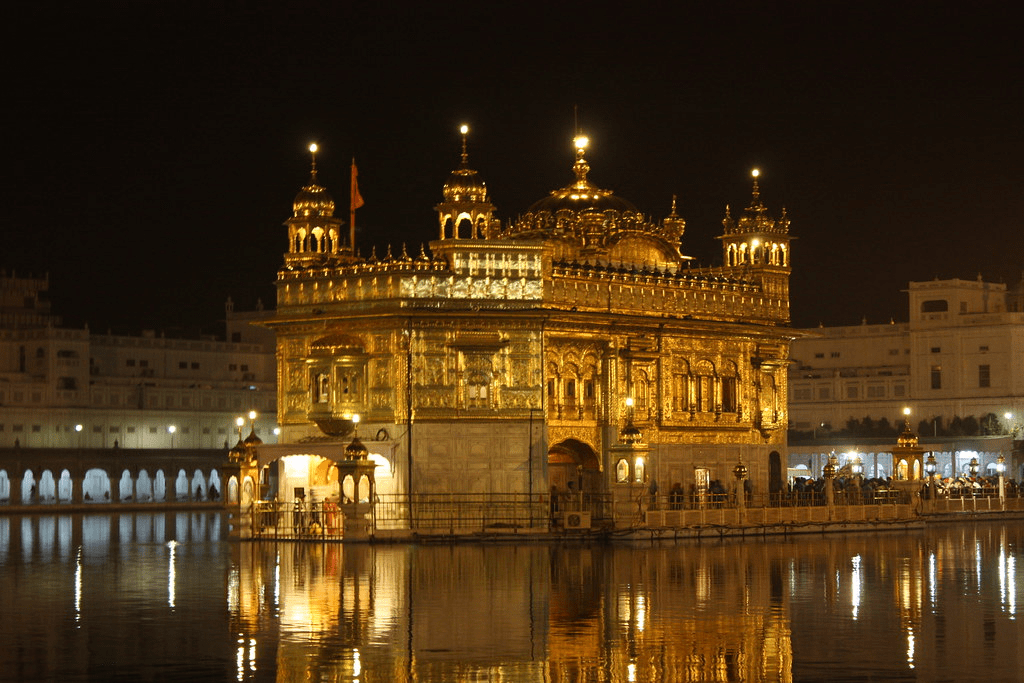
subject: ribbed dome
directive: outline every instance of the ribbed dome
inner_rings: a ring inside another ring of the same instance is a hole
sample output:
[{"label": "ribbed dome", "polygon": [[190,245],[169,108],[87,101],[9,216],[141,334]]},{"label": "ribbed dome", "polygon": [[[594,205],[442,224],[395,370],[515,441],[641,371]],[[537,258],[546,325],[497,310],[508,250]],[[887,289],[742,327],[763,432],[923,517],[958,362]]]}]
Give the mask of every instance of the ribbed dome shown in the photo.
[{"label": "ribbed dome", "polygon": [[536,213],[544,211],[554,213],[560,210],[567,209],[577,213],[589,210],[601,212],[608,210],[613,210],[619,212],[637,212],[637,208],[629,201],[613,195],[611,191],[598,188],[588,183],[582,189],[578,183],[555,191],[548,196],[536,202],[528,208],[528,213]]},{"label": "ribbed dome", "polygon": [[487,195],[486,184],[476,171],[464,166],[451,172],[448,182],[443,186],[443,195],[446,202],[487,202]]},{"label": "ribbed dome", "polygon": [[256,435],[253,427],[250,434],[245,438],[244,443],[248,446],[258,446],[263,444],[262,440]]},{"label": "ribbed dome", "polygon": [[364,460],[368,458],[368,450],[358,437],[354,436],[352,440],[345,449],[346,458],[350,460]]},{"label": "ribbed dome", "polygon": [[296,196],[293,203],[294,217],[300,217],[321,216],[332,217],[335,209],[335,202],[326,189],[316,183],[316,171],[311,176],[309,184],[303,187]]},{"label": "ribbed dome", "polygon": [[547,197],[536,202],[528,209],[528,213],[536,213],[546,211],[554,213],[564,208],[577,213],[589,210],[601,212],[608,210],[623,212],[637,212],[636,208],[631,202],[613,195],[612,191],[599,188],[587,179],[590,167],[585,158],[584,151],[587,143],[585,138],[578,137],[576,159],[573,170],[577,180],[570,185],[554,191]]}]

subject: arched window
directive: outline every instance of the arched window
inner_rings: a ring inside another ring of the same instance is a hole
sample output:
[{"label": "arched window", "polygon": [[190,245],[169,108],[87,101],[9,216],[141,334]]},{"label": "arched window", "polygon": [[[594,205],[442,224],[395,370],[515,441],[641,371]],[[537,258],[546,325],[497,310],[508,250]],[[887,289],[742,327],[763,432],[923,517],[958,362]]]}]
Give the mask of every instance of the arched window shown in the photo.
[{"label": "arched window", "polygon": [[737,398],[737,375],[736,364],[727,361],[723,366],[722,374],[720,379],[721,385],[721,411],[731,413],[736,412],[738,403]]},{"label": "arched window", "polygon": [[685,361],[677,360],[674,366],[672,391],[673,401],[673,410],[677,412],[688,412],[690,409],[690,387],[691,383],[689,373],[689,366]]},{"label": "arched window", "polygon": [[627,483],[629,480],[629,462],[625,459],[620,459],[616,466],[616,481],[620,483]]},{"label": "arched window", "polygon": [[715,404],[714,387],[714,367],[709,361],[702,361],[696,364],[695,371],[694,386],[695,394],[694,399],[696,412],[713,412]]}]

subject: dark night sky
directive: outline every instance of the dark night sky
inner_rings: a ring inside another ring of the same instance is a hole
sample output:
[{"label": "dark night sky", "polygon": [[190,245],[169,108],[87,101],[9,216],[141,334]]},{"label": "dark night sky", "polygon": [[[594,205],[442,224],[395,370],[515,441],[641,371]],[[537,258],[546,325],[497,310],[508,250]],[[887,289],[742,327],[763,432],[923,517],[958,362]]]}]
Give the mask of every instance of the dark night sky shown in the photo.
[{"label": "dark night sky", "polygon": [[675,193],[688,224],[683,249],[707,265],[721,263],[720,224],[725,205],[747,206],[750,168],[762,168],[762,196],[774,215],[787,206],[795,236],[792,314],[797,325],[879,322],[906,318],[905,284],[912,279],[983,277],[1015,284],[1024,268],[1023,60],[1017,21],[1007,3],[840,2],[646,3],[600,7],[594,3],[479,3],[171,3],[126,1],[7,9],[0,31],[3,47],[6,175],[0,207],[1,265],[25,273],[50,272],[54,307],[70,325],[88,322],[93,330],[220,331],[224,300],[230,293],[242,310],[273,299],[273,280],[282,259],[291,200],[308,177],[307,143],[319,141],[321,177],[347,221],[348,163],[355,155],[366,205],[357,215],[359,246],[409,243],[410,251],[434,237],[442,185],[459,158],[458,123],[470,123],[470,164],[484,175],[503,221],[571,179],[573,107],[590,139],[591,179],[660,219]]}]

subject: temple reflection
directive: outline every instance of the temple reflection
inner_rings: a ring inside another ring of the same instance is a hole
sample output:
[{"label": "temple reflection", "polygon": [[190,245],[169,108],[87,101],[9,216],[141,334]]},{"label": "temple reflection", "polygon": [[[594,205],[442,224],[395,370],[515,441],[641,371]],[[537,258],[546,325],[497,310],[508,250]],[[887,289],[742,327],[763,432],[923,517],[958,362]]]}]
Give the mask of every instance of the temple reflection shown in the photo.
[{"label": "temple reflection", "polygon": [[[827,679],[840,666],[855,675],[884,670],[883,678],[962,679],[977,667],[1014,677],[1024,654],[1016,617],[1019,581],[1015,566],[1024,546],[1024,529],[1012,524],[943,525],[920,533],[871,533],[740,540],[602,544],[360,544],[222,541],[223,518],[208,513],[0,517],[0,564],[11,583],[1,600],[5,615],[36,615],[54,628],[29,632],[8,619],[0,634],[11,646],[0,658],[3,667],[21,652],[75,650],[69,662],[89,663],[98,650],[112,661],[165,661],[201,645],[206,661],[221,663],[235,680],[426,681],[495,680],[538,681],[782,681]],[[92,640],[90,635],[112,626],[117,632],[148,621],[163,634],[162,645],[140,638],[127,651],[118,639]],[[91,647],[73,647],[79,631]]]}]

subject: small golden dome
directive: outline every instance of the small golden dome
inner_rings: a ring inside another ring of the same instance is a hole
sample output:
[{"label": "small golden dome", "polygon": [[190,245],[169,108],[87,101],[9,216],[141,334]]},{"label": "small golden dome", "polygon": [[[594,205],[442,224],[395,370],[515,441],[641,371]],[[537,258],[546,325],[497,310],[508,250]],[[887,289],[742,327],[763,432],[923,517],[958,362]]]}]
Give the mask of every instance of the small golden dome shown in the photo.
[{"label": "small golden dome", "polygon": [[642,432],[630,421],[622,430],[620,436],[622,443],[629,445],[638,444],[642,442]]},{"label": "small golden dome", "polygon": [[247,446],[258,446],[263,443],[261,439],[256,435],[253,427],[249,435],[245,438],[244,443]]},{"label": "small golden dome", "polygon": [[303,187],[296,196],[293,203],[294,217],[309,217],[313,216],[332,217],[335,210],[335,202],[326,189],[315,182],[317,173],[313,171],[309,184]]},{"label": "small golden dome", "polygon": [[488,202],[486,184],[475,170],[463,166],[451,172],[448,182],[443,186],[443,195],[446,202]]},{"label": "small golden dome", "polygon": [[358,437],[359,436],[354,436],[351,442],[345,449],[346,458],[350,460],[364,460],[368,458],[368,450]]}]

